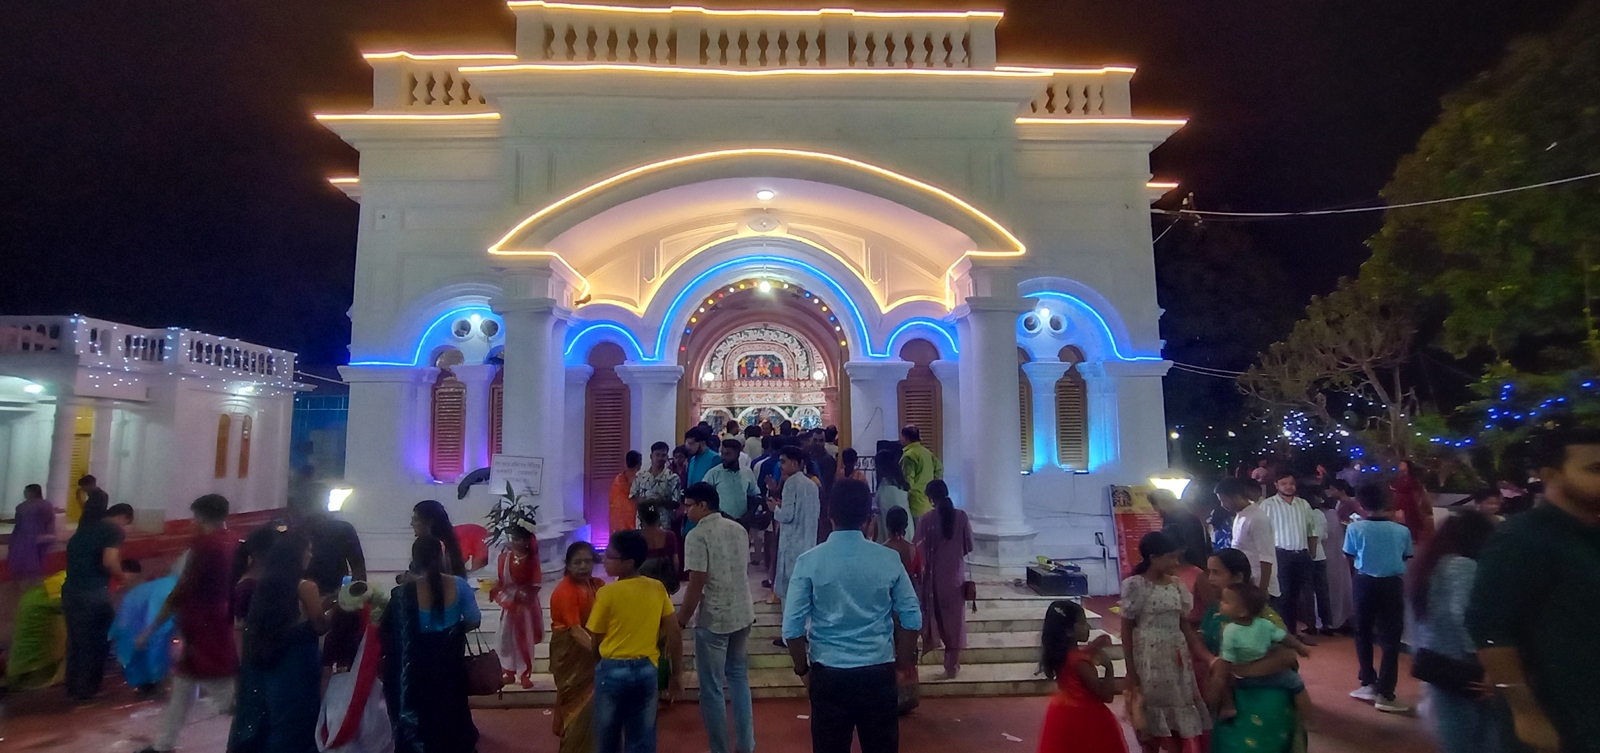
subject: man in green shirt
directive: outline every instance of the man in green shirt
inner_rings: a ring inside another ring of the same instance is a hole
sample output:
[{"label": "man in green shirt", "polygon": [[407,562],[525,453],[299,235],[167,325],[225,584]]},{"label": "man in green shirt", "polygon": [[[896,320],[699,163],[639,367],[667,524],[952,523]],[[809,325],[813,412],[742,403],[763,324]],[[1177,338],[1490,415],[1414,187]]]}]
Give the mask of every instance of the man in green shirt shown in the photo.
[{"label": "man in green shirt", "polygon": [[932,510],[932,504],[926,493],[928,482],[943,477],[943,464],[920,442],[920,430],[914,425],[907,425],[901,430],[900,439],[902,446],[901,466],[903,474],[910,487],[908,497],[911,515],[916,519]]},{"label": "man in green shirt", "polygon": [[1600,592],[1600,429],[1569,429],[1543,431],[1529,442],[1529,465],[1544,483],[1546,504],[1512,517],[1502,526],[1478,560],[1476,578],[1465,621],[1486,672],[1484,682],[1508,702],[1518,739],[1533,749],[1561,753],[1600,752],[1600,602],[1596,597]]}]

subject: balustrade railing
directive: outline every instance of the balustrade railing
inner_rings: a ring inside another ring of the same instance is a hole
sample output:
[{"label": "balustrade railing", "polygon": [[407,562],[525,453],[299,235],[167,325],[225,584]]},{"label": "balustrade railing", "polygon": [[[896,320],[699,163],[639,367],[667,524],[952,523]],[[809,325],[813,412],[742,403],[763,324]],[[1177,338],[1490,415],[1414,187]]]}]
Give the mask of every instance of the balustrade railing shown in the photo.
[{"label": "balustrade railing", "polygon": [[1022,114],[1027,117],[1042,118],[1084,118],[1129,117],[1131,113],[1130,82],[1133,70],[1125,68],[1109,68],[1102,70],[1066,71],[1057,70]]},{"label": "balustrade railing", "polygon": [[790,67],[986,69],[994,66],[994,29],[1000,14],[983,12],[923,13],[864,13],[847,10],[799,11],[717,11],[691,7],[624,9],[514,1],[511,5],[518,18],[518,58],[528,62],[614,63],[671,66],[757,69]]},{"label": "balustrade railing", "polygon": [[40,317],[0,316],[0,354],[46,352],[71,353],[84,364],[106,366],[132,366],[138,364],[161,364],[193,372],[219,372],[217,376],[232,376],[284,382],[292,381],[294,370],[294,353],[183,329],[147,329],[108,321],[76,316]]}]

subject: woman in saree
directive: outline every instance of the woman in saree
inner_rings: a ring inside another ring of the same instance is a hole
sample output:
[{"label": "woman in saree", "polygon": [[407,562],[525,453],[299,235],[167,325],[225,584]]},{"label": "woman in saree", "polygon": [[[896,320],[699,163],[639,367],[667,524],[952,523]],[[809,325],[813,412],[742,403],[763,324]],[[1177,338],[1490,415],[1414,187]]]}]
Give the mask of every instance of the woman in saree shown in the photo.
[{"label": "woman in saree", "polygon": [[[1217,721],[1210,733],[1211,750],[1216,753],[1305,753],[1307,740],[1302,720],[1297,719],[1292,694],[1280,689],[1235,687],[1233,691],[1237,717]],[[1203,688],[1211,665],[1220,653],[1222,630],[1228,619],[1220,614],[1220,604],[1214,601],[1205,608],[1197,632],[1201,645],[1191,645],[1195,669]],[[1237,549],[1222,549],[1208,559],[1206,577],[1216,595],[1230,585],[1249,581],[1252,576],[1251,561]],[[1234,675],[1243,677],[1263,676],[1294,667],[1296,660],[1294,651],[1280,646],[1258,661],[1233,666]],[[1258,617],[1283,628],[1282,618],[1269,606],[1265,606]]]},{"label": "woman in saree", "polygon": [[329,619],[316,583],[304,577],[311,558],[310,542],[302,535],[288,532],[277,537],[250,598],[243,634],[243,666],[257,691],[240,696],[227,747],[228,753],[316,753],[315,728],[320,709],[321,676],[319,638],[328,631]]},{"label": "woman in saree", "polygon": [[477,628],[482,620],[473,588],[463,576],[446,574],[445,545],[431,534],[417,537],[412,549],[411,580],[393,590],[389,605],[384,609],[379,630],[383,649],[382,682],[393,730],[395,753],[473,753],[479,737],[469,707],[465,662],[466,633]]},{"label": "woman in saree", "polygon": [[551,621],[550,664],[557,695],[553,732],[560,737],[560,753],[591,753],[594,749],[592,707],[595,669],[599,656],[591,637],[584,628],[603,580],[592,577],[595,561],[595,550],[589,542],[577,541],[566,550],[564,576],[553,592],[550,607]]}]

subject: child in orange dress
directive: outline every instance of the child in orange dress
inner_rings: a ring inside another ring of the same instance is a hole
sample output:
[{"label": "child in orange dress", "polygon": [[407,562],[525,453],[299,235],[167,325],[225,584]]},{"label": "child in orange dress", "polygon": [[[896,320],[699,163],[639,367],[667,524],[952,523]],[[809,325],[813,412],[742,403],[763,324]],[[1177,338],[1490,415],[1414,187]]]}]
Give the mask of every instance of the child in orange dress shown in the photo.
[{"label": "child in orange dress", "polygon": [[1039,753],[1127,753],[1128,749],[1121,725],[1107,704],[1118,694],[1111,661],[1103,651],[1110,644],[1110,636],[1103,635],[1085,645],[1080,645],[1089,639],[1090,629],[1083,609],[1075,602],[1062,600],[1051,603],[1045,616],[1041,639],[1042,652],[1040,668],[1045,676],[1058,682],[1058,691],[1050,700],[1038,748]]},{"label": "child in orange dress", "polygon": [[523,688],[531,688],[535,646],[543,640],[543,617],[539,596],[542,577],[537,546],[530,523],[524,521],[508,528],[509,546],[499,557],[497,582],[490,594],[492,600],[501,606],[502,612],[498,650],[506,684],[520,681]]}]

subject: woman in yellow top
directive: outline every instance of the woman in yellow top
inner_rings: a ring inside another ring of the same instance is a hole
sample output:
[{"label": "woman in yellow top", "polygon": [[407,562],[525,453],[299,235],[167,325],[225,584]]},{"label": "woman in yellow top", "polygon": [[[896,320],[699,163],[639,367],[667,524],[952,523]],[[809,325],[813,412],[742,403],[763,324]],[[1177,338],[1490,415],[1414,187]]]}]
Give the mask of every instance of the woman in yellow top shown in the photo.
[{"label": "woman in yellow top", "polygon": [[614,533],[606,549],[604,562],[607,573],[617,580],[599,590],[586,627],[598,643],[600,660],[595,669],[594,720],[597,750],[609,753],[622,750],[625,736],[630,750],[655,750],[659,647],[664,641],[673,669],[667,691],[669,703],[682,693],[682,637],[668,594],[659,581],[638,575],[648,553],[648,545],[641,533],[632,529]]}]

